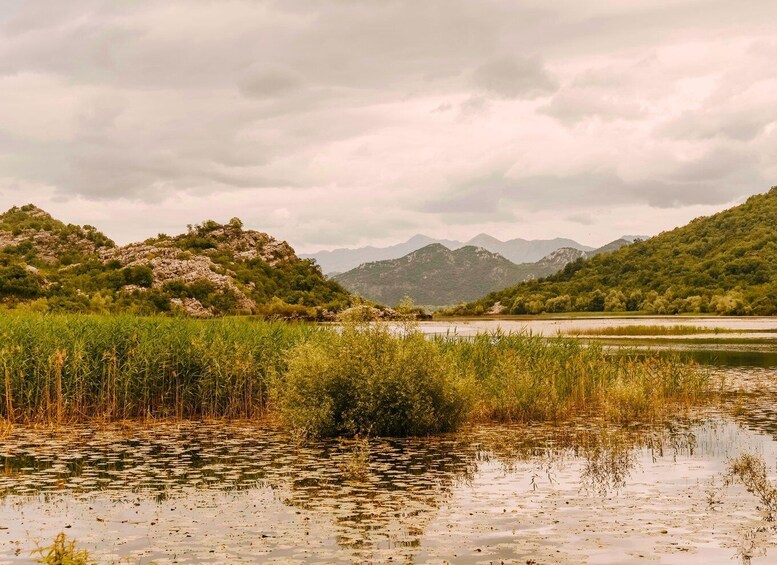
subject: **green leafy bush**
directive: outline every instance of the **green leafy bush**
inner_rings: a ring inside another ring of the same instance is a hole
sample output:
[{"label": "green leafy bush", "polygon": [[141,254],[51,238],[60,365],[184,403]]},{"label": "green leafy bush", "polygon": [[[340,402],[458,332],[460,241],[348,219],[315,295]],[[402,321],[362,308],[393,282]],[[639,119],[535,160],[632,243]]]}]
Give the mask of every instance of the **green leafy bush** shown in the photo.
[{"label": "green leafy bush", "polygon": [[471,381],[457,372],[452,359],[444,354],[436,344],[415,333],[400,337],[392,335],[385,326],[346,326],[341,333],[331,333],[324,339],[302,345],[292,351],[281,394],[281,408],[284,418],[292,427],[311,435],[383,435],[392,436],[421,435],[455,430],[469,415],[474,399]]}]

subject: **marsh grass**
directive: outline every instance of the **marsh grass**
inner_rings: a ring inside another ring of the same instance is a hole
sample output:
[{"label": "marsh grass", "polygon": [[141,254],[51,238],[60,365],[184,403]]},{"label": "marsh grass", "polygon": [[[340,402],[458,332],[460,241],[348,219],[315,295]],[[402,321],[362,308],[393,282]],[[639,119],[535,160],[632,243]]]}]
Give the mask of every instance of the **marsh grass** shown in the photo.
[{"label": "marsh grass", "polygon": [[407,325],[397,329],[379,323],[345,324],[335,328],[234,318],[205,321],[150,317],[12,314],[0,316],[0,428],[16,423],[33,424],[152,419],[248,419],[278,417],[296,437],[327,436],[393,436],[422,435],[452,431],[472,420],[511,422],[558,421],[584,412],[620,423],[652,418],[677,404],[698,402],[706,397],[708,376],[689,363],[648,354],[607,354],[601,346],[564,338],[546,339],[526,334],[483,334],[467,341],[454,336],[427,338]]},{"label": "marsh grass", "polygon": [[88,551],[76,548],[76,542],[73,540],[68,540],[64,533],[59,533],[51,546],[43,548],[40,547],[33,551],[33,556],[38,555],[35,562],[45,565],[92,565],[96,562],[90,558]]},{"label": "marsh grass", "polygon": [[155,317],[4,314],[0,320],[0,416],[8,423],[58,423],[91,419],[112,420],[146,418],[254,418],[267,411],[270,384],[285,367],[285,352],[319,332],[315,326],[274,322],[255,322],[236,318],[207,321]]},{"label": "marsh grass", "polygon": [[697,326],[685,325],[673,325],[669,326],[653,325],[629,325],[625,326],[619,326],[571,330],[570,335],[581,336],[656,336],[679,335],[716,334],[727,333],[741,333],[741,330],[728,329],[724,328],[709,328]]},{"label": "marsh grass", "polygon": [[539,336],[497,333],[477,336],[469,342],[440,341],[441,347],[450,351],[461,373],[472,375],[479,392],[477,410],[481,419],[509,422],[560,420],[582,412],[594,414],[617,422],[629,422],[654,415],[678,403],[694,403],[707,393],[709,376],[694,365],[675,359],[627,352],[608,355],[599,344],[584,345],[573,339],[558,338],[547,340]]}]

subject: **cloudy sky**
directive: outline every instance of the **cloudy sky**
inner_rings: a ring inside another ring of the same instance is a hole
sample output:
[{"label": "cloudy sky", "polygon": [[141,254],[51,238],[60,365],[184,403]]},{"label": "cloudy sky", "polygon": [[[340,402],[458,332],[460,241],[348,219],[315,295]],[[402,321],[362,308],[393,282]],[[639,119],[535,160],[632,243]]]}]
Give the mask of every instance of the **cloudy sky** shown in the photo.
[{"label": "cloudy sky", "polygon": [[719,210],[777,183],[777,3],[772,0],[586,0],[480,0],[160,1],[0,0],[0,207],[34,202],[68,222],[94,224],[121,243],[165,232],[177,233],[193,222],[242,216],[247,226],[287,239],[301,252],[341,246],[394,243],[419,232],[439,237],[466,238],[484,231],[501,238],[566,236],[596,246],[623,234],[653,234]]}]

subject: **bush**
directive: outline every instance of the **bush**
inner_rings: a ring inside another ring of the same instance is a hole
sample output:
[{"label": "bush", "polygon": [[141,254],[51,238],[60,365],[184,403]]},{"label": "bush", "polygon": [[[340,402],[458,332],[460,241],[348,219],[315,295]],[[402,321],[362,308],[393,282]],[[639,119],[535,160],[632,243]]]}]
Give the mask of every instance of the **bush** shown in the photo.
[{"label": "bush", "polygon": [[474,399],[469,381],[458,374],[454,363],[434,344],[415,332],[400,338],[393,336],[385,326],[348,326],[340,333],[331,333],[326,340],[304,344],[292,351],[282,393],[281,406],[283,417],[293,428],[313,436],[354,435],[374,435],[393,436],[421,435],[455,430],[467,417]]}]

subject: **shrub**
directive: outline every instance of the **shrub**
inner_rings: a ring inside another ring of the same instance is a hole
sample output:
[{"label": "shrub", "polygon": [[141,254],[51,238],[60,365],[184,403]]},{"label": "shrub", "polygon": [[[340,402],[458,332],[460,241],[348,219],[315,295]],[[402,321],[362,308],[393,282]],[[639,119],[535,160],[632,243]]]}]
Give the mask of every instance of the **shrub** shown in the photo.
[{"label": "shrub", "polygon": [[370,434],[392,436],[421,435],[455,430],[468,416],[473,400],[470,382],[458,374],[454,363],[434,344],[416,332],[400,337],[393,336],[385,326],[367,326],[346,326],[341,333],[333,333],[323,340],[298,346],[291,354],[282,393],[281,408],[285,420],[294,428],[308,435],[319,436]]}]

